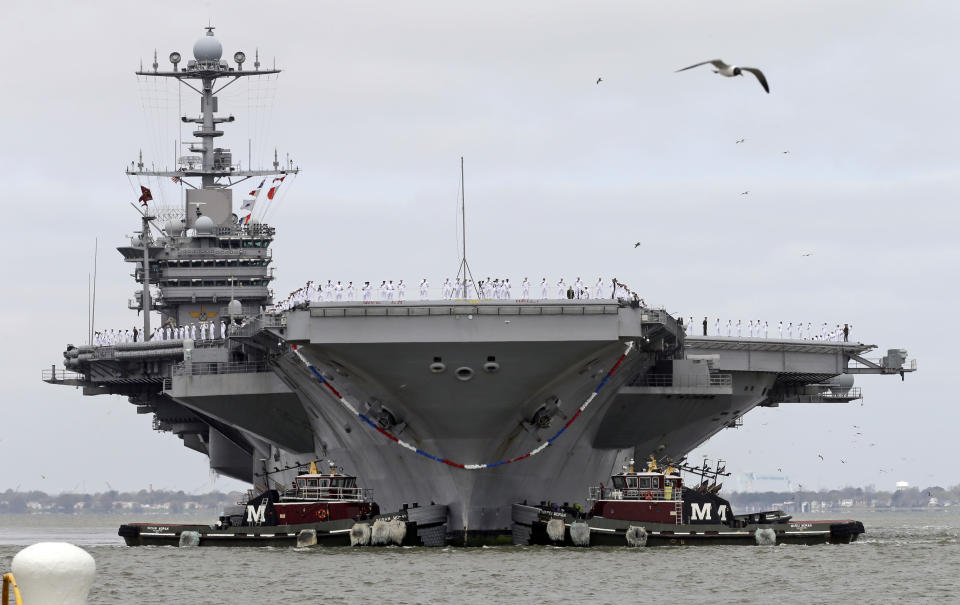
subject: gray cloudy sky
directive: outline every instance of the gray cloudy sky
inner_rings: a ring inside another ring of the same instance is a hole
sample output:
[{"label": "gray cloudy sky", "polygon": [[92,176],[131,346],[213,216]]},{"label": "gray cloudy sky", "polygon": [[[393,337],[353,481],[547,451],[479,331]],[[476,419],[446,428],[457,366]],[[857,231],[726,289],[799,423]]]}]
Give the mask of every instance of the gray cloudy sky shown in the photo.
[{"label": "gray cloudy sky", "polygon": [[[811,488],[894,483],[955,484],[957,397],[950,381],[960,247],[956,235],[960,156],[956,67],[960,5],[946,2],[321,2],[172,2],[6,2],[2,10],[5,93],[1,96],[7,259],[0,309],[6,346],[2,349],[2,486],[54,490],[157,487],[196,490],[211,486],[205,458],[158,432],[121,397],[82,398],[77,391],[42,384],[39,370],[59,363],[65,344],[85,339],[87,281],[95,237],[101,240],[97,327],[130,327],[136,318],[125,306],[135,285],[115,248],[137,225],[129,183],[122,170],[141,148],[172,156],[172,138],[157,139],[132,72],[140,61],[178,49],[186,56],[210,17],[228,56],[239,48],[282,67],[268,135],[257,148],[274,143],[305,169],[268,218],[276,227],[277,293],[286,293],[308,279],[439,281],[456,272],[456,196],[460,155],[466,156],[470,260],[476,273],[510,278],[617,277],[637,288],[648,301],[683,316],[854,323],[855,336],[882,348],[907,347],[922,369],[906,379],[863,377],[864,405],[792,405],[749,413],[740,430],[726,430],[701,449],[728,459],[731,470],[772,473],[780,466],[793,482]],[[675,75],[679,67],[714,58],[764,68],[773,91],[767,96],[752,78],[722,79],[703,68]],[[239,116],[224,141],[241,156],[250,132],[242,90],[227,109]]]}]

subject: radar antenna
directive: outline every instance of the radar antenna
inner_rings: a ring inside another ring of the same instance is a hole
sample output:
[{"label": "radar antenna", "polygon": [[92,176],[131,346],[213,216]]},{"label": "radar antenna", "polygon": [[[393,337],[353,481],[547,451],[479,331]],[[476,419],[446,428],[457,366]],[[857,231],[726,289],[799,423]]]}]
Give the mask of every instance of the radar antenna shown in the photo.
[{"label": "radar antenna", "polygon": [[464,175],[464,159],[461,155],[461,190],[460,194],[461,204],[461,235],[462,251],[461,260],[456,279],[459,288],[465,299],[467,296],[468,284],[479,300],[480,293],[469,266],[466,255],[465,230],[465,198]]}]

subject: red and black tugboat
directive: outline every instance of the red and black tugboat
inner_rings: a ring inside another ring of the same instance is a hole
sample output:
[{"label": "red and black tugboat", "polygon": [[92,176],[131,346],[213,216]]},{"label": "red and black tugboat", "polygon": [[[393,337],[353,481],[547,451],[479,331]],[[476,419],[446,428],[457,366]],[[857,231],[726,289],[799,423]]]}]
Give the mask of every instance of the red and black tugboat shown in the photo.
[{"label": "red and black tugboat", "polygon": [[419,506],[416,502],[393,513],[381,514],[378,504],[371,499],[372,491],[358,486],[356,477],[339,472],[331,461],[328,474],[319,472],[314,461],[307,470],[296,477],[291,488],[284,490],[270,489],[250,497],[224,513],[214,525],[138,523],[121,525],[118,533],[129,546],[169,545],[174,546],[362,546],[370,545],[443,546],[445,540],[447,512],[446,505]]},{"label": "red and black tugboat", "polygon": [[[543,501],[538,505],[514,504],[512,510],[514,544],[586,546],[599,545],[636,546],[712,544],[747,544],[770,545],[783,543],[798,544],[848,543],[856,540],[864,531],[863,523],[851,520],[820,520],[798,521],[779,510],[735,516],[728,501],[718,495],[722,484],[717,483],[717,477],[729,475],[718,461],[716,468],[666,465],[662,470],[652,456],[645,472],[634,472],[632,459],[622,473],[612,476],[610,486],[591,486],[588,498],[594,504],[585,514],[579,506],[558,506]],[[685,487],[678,470],[698,474],[701,480],[695,488]]]}]

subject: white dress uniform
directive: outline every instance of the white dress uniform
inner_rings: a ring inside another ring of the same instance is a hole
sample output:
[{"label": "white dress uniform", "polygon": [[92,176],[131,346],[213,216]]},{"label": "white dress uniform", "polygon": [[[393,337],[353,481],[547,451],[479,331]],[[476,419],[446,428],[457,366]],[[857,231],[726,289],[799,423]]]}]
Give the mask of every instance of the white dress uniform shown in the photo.
[{"label": "white dress uniform", "polygon": [[529,299],[530,293],[530,284],[528,278],[524,278],[523,282],[521,284],[521,298],[525,299]]},{"label": "white dress uniform", "polygon": [[326,284],[324,289],[325,293],[325,298],[324,296],[325,301],[329,302],[333,300],[334,292],[334,286],[331,280],[328,280],[327,284]]},{"label": "white dress uniform", "polygon": [[764,324],[764,338],[766,339],[768,338],[769,326],[768,322],[765,321]]},{"label": "white dress uniform", "polygon": [[541,284],[541,299],[547,299],[548,297],[548,283],[545,277],[542,281]]},{"label": "white dress uniform", "polygon": [[581,297],[584,285],[580,277],[577,277],[573,287],[574,287],[575,295],[578,299]]},{"label": "white dress uniform", "polygon": [[382,281],[380,288],[380,292],[381,300],[387,300],[388,293],[388,289],[386,283],[386,281]]},{"label": "white dress uniform", "polygon": [[789,339],[793,339],[793,326],[792,322],[789,322],[787,328],[787,334]]},{"label": "white dress uniform", "polygon": [[566,298],[567,286],[562,277],[557,284],[557,298],[562,299]]},{"label": "white dress uniform", "polygon": [[406,285],[401,278],[397,285],[397,300],[405,300],[405,293]]},{"label": "white dress uniform", "polygon": [[392,301],[394,297],[396,289],[391,279],[386,286],[387,294],[387,300]]},{"label": "white dress uniform", "polygon": [[226,337],[227,326],[225,322],[221,321],[220,324],[220,334],[221,339],[225,339]]},{"label": "white dress uniform", "polygon": [[362,299],[365,303],[372,299],[372,286],[367,282],[361,287],[362,295]]},{"label": "white dress uniform", "polygon": [[585,285],[583,286],[582,295],[582,299],[590,299],[590,294],[589,287]]},{"label": "white dress uniform", "polygon": [[428,296],[429,285],[425,277],[421,282],[419,286],[420,296],[421,300],[427,300]]},{"label": "white dress uniform", "polygon": [[452,295],[452,291],[450,282],[449,278],[446,278],[442,285],[442,298],[445,300],[450,299]]},{"label": "white dress uniform", "polygon": [[738,338],[742,337],[742,325],[740,320],[738,320],[736,328],[737,328],[737,336]]},{"label": "white dress uniform", "polygon": [[503,283],[503,299],[511,299],[511,287],[508,278]]},{"label": "white dress uniform", "polygon": [[339,280],[334,288],[335,296],[336,301],[342,301],[343,297],[343,292],[344,288]]},{"label": "white dress uniform", "polygon": [[356,301],[356,290],[351,280],[348,284],[346,290],[346,300],[351,301]]},{"label": "white dress uniform", "polygon": [[604,284],[602,278],[598,278],[595,288],[595,297],[599,299],[605,298],[605,289]]}]

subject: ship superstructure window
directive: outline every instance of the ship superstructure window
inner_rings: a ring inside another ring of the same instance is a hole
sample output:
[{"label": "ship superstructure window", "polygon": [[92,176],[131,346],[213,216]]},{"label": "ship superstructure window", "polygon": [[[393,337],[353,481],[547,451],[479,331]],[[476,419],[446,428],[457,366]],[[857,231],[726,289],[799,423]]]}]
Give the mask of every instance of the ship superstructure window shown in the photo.
[{"label": "ship superstructure window", "polygon": [[638,477],[627,477],[626,480],[626,484],[627,488],[634,489],[636,489],[638,485],[637,478]]},{"label": "ship superstructure window", "polygon": [[624,478],[618,476],[613,478],[613,484],[615,489],[625,489],[626,485]]}]

